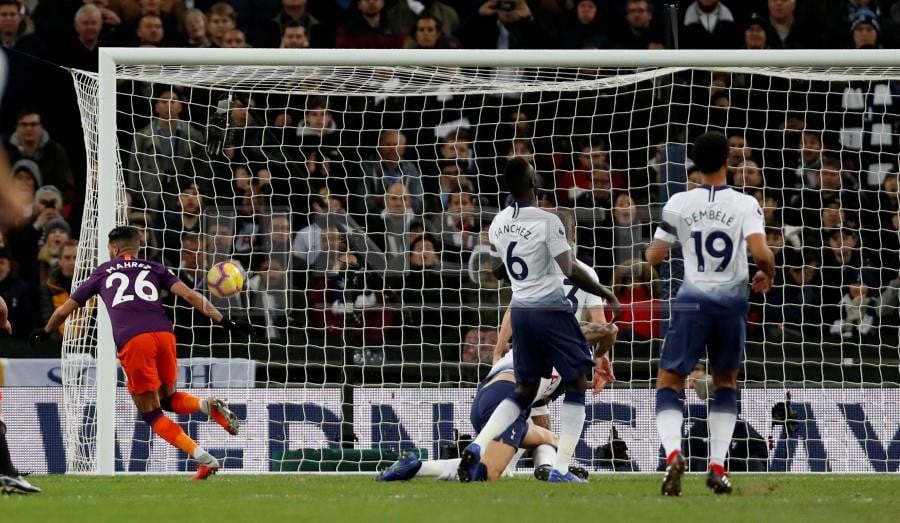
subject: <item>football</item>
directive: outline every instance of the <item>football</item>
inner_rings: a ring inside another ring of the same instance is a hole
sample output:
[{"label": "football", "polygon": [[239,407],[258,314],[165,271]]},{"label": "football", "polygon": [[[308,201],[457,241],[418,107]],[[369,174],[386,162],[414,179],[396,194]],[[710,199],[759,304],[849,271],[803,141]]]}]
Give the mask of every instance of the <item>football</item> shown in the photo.
[{"label": "football", "polygon": [[207,273],[207,286],[210,292],[215,296],[219,298],[229,298],[239,293],[243,288],[246,277],[243,269],[240,263],[234,260],[227,260],[214,264]]}]

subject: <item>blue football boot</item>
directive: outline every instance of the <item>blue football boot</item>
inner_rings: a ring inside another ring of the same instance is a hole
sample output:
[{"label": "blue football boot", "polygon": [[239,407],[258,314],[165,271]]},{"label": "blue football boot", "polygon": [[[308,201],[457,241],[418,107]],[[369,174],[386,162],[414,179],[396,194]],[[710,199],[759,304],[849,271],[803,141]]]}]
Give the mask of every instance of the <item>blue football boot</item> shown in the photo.
[{"label": "blue football boot", "polygon": [[413,452],[408,452],[399,460],[383,471],[377,476],[376,481],[406,481],[412,479],[422,467],[422,461]]}]

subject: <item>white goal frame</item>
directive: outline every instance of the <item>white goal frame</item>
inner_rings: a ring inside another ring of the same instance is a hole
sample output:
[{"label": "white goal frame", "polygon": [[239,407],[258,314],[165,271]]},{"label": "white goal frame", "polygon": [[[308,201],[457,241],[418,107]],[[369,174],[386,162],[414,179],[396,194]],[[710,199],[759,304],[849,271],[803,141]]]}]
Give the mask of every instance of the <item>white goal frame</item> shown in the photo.
[{"label": "white goal frame", "polygon": [[[877,77],[880,67],[900,67],[900,50],[769,50],[759,51],[711,50],[458,50],[282,49],[207,49],[101,48],[99,52],[97,129],[98,137],[97,263],[108,261],[108,255],[103,237],[117,223],[118,181],[122,179],[116,136],[116,75],[118,66],[139,65],[180,66],[185,65],[230,66],[306,66],[541,67],[704,68],[786,68],[837,67],[872,68],[872,75]],[[99,306],[97,323],[96,400],[96,448],[94,474],[115,475],[115,444],[116,352],[106,308]]]}]

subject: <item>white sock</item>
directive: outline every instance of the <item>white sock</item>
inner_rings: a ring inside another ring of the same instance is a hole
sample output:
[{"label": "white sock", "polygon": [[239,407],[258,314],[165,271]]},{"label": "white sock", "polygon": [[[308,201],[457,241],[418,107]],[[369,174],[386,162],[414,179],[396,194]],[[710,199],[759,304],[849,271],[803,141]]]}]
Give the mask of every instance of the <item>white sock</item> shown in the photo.
[{"label": "white sock", "polygon": [[521,413],[520,407],[508,397],[499,404],[484,427],[473,442],[479,446],[483,452],[489,443],[499,436],[508,428],[512,425]]},{"label": "white sock", "polygon": [[661,442],[665,450],[667,459],[674,451],[681,449],[681,444],[683,413],[681,410],[669,409],[658,411],[656,417],[657,427]]},{"label": "white sock", "polygon": [[559,444],[554,469],[560,472],[564,473],[568,472],[569,463],[582,433],[586,416],[585,404],[581,403],[572,403],[564,402],[560,409],[560,431]]},{"label": "white sock", "polygon": [[204,414],[209,415],[209,403],[208,399],[201,399],[200,404],[201,412]]},{"label": "white sock", "polygon": [[735,413],[723,412],[711,412],[708,417],[709,431],[710,437],[709,441],[710,449],[709,455],[711,464],[717,464],[724,467],[725,458],[733,437],[736,420],[737,417]]},{"label": "white sock", "polygon": [[195,449],[192,455],[192,457],[196,460],[200,459],[199,458],[207,453],[207,451],[198,445]]},{"label": "white sock", "polygon": [[533,454],[534,467],[537,468],[543,465],[552,465],[556,459],[556,450],[552,445],[546,444],[542,444],[534,449]]},{"label": "white sock", "polygon": [[510,477],[514,476],[517,465],[521,457],[525,451],[524,449],[519,449],[514,455],[511,459],[503,473],[501,477]]},{"label": "white sock", "polygon": [[[427,460],[422,462],[422,465],[416,476],[435,477],[442,480],[452,479],[456,479],[457,470],[461,459],[457,458],[455,459]],[[446,477],[449,471],[451,477]]]}]

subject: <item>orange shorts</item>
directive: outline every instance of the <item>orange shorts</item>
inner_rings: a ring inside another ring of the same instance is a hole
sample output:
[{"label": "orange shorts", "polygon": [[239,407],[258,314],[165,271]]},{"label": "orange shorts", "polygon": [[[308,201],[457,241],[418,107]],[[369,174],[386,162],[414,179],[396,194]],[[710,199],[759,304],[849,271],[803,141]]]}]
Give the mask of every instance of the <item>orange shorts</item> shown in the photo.
[{"label": "orange shorts", "polygon": [[126,342],[119,352],[118,357],[122,365],[127,378],[127,386],[130,394],[139,394],[158,390],[162,384],[175,384],[177,380],[177,372],[176,339],[172,332],[147,332],[135,336]]}]

